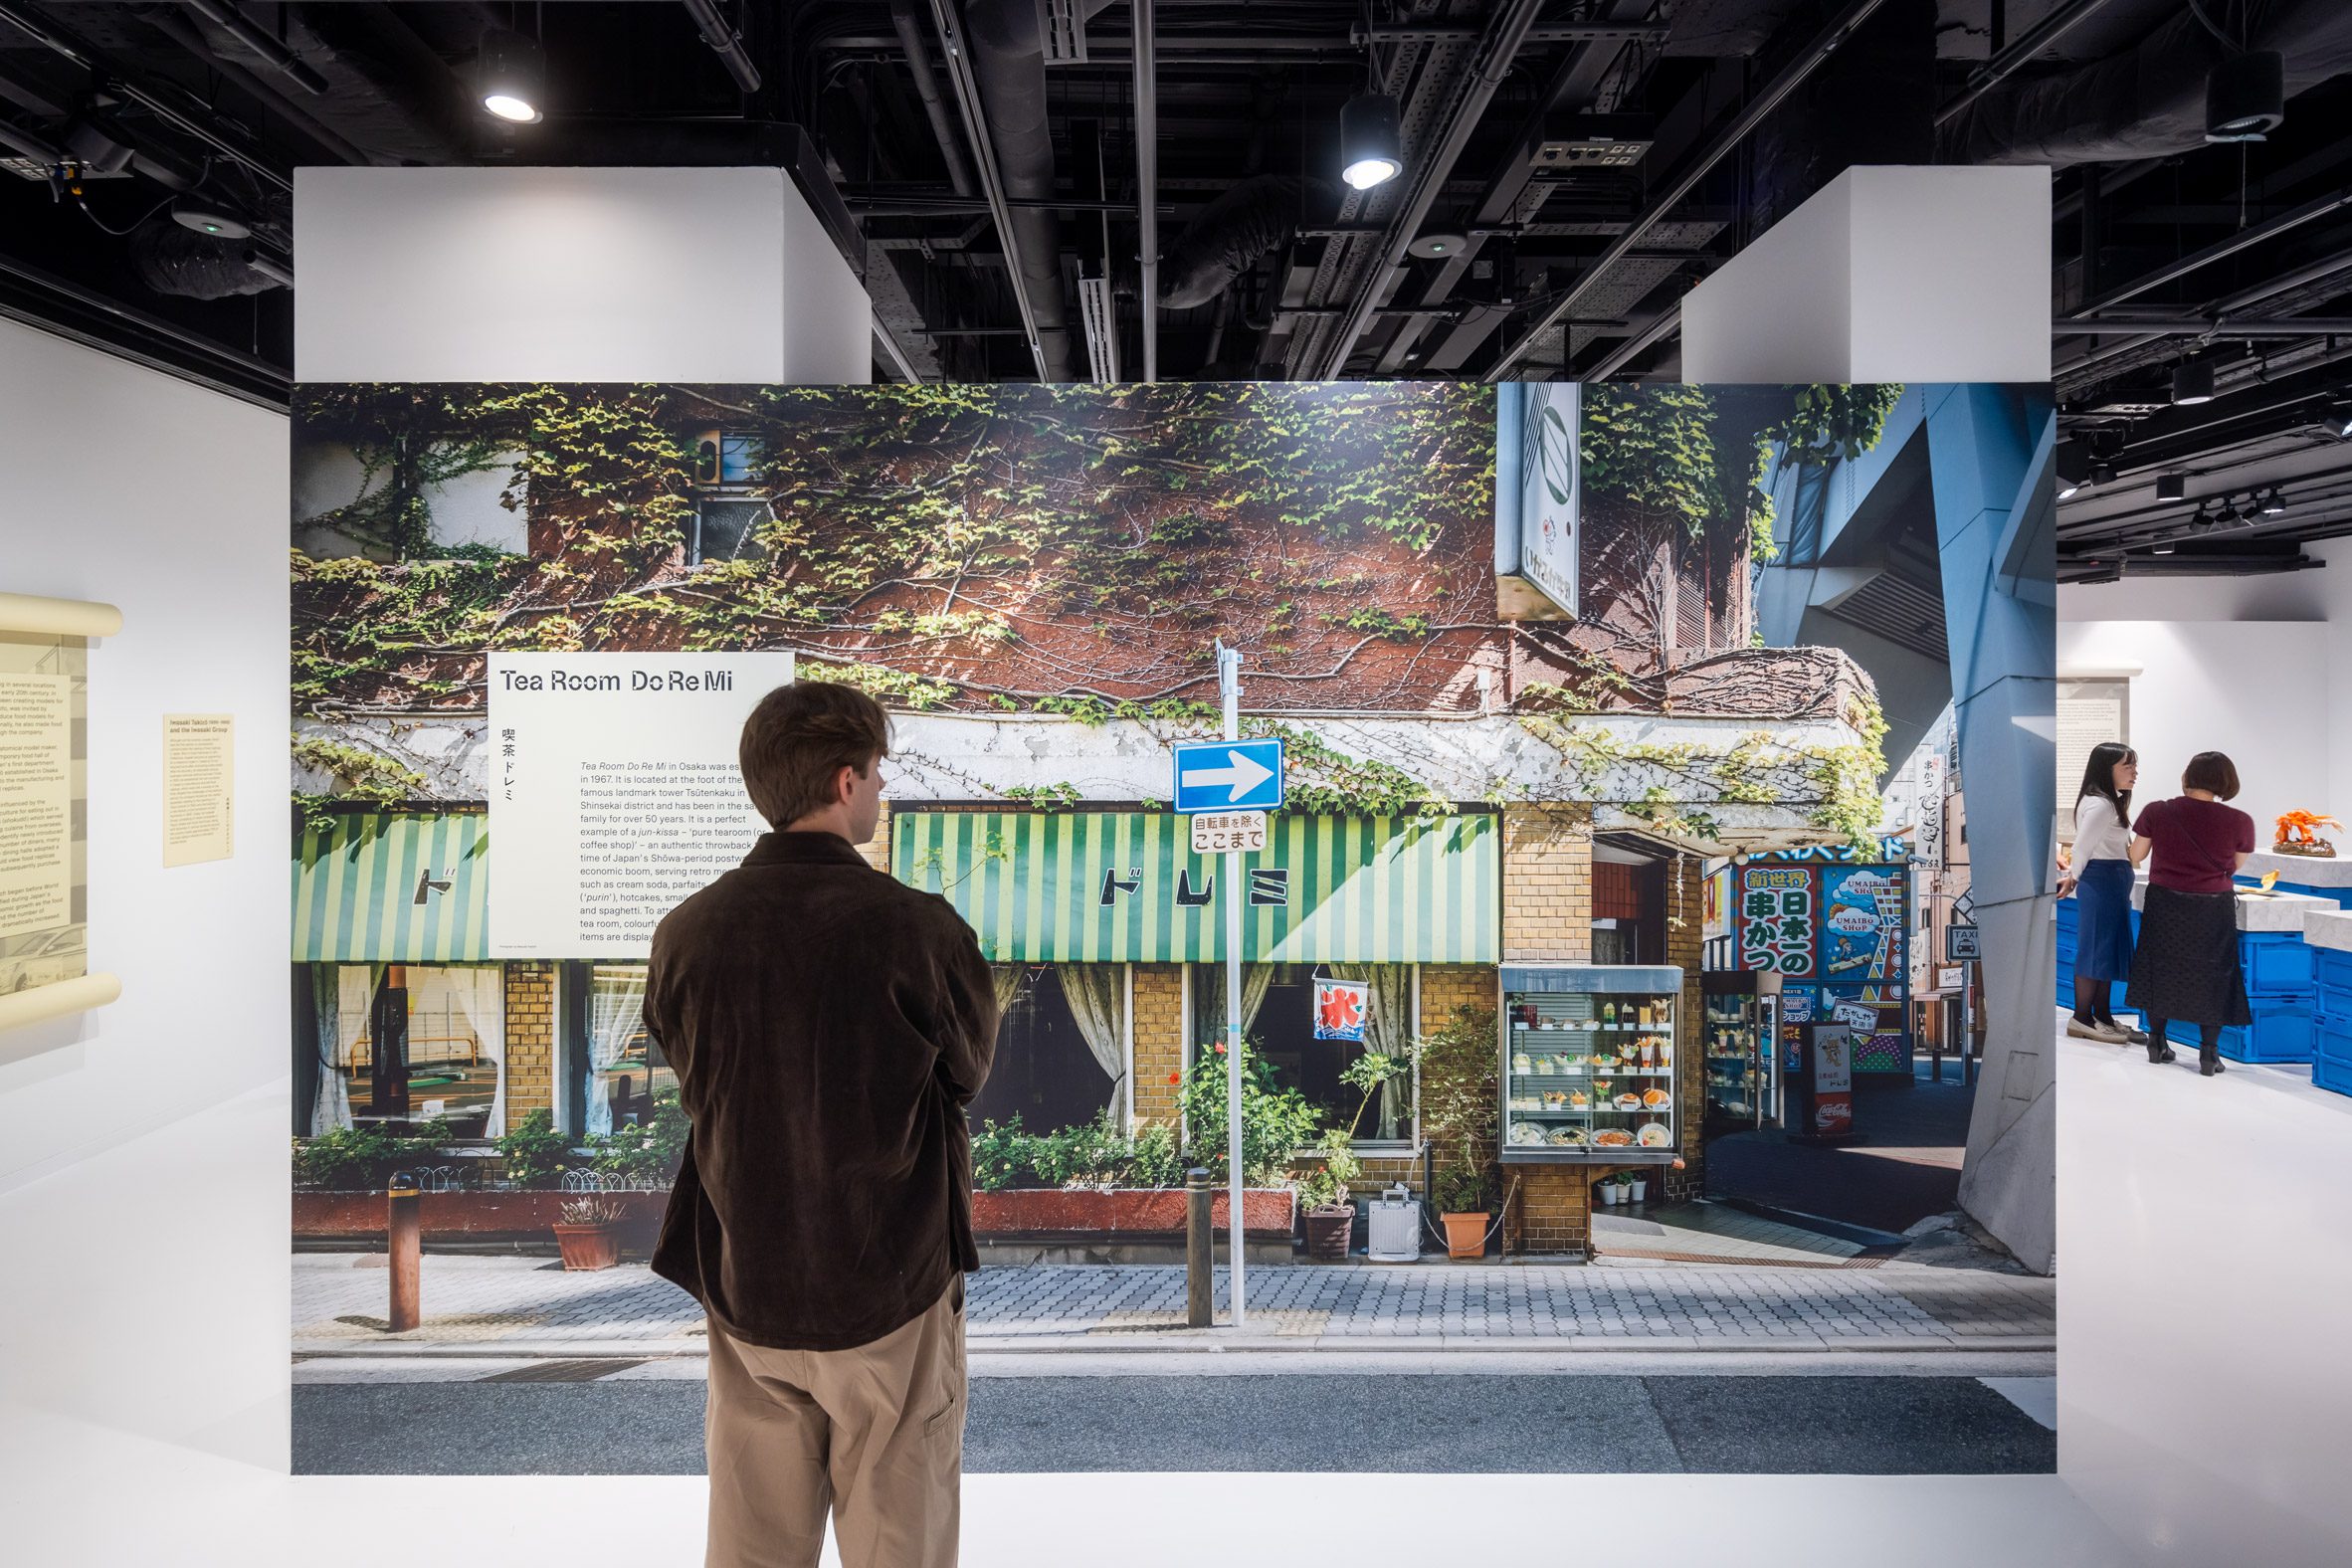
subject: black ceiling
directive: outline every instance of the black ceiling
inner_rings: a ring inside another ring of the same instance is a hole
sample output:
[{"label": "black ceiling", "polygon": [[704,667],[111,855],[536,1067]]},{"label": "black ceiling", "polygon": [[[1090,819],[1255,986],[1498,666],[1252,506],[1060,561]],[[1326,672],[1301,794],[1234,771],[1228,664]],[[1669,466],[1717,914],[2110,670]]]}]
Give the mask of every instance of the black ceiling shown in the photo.
[{"label": "black ceiling", "polygon": [[[2139,571],[2281,569],[2308,540],[2352,532],[2352,7],[2341,0],[1157,0],[1150,13],[1159,307],[1149,312],[1161,377],[1673,376],[1680,294],[1850,164],[1995,160],[2056,165],[2055,353],[2068,484],[2088,480],[2059,509],[2060,574],[2075,581]],[[875,297],[883,374],[975,380],[1140,373],[1145,358],[1134,15],[1127,0],[819,0],[815,3],[70,3],[0,0],[0,310],[267,403],[285,400],[291,344],[290,171],[308,163],[784,163],[818,202]],[[2287,120],[2262,143],[2205,143],[2206,73],[2248,48],[2284,57]],[[481,112],[470,79],[485,32],[510,28],[539,39],[549,63],[546,121],[510,128]],[[1373,81],[1401,101],[1408,171],[1366,196],[1336,184],[1338,109]],[[1647,146],[1621,166],[1545,162],[1544,140],[1601,133]],[[252,235],[222,242],[170,221],[172,201],[232,214]],[[2170,378],[2185,359],[2213,368],[2215,399],[2175,407]],[[1460,240],[1390,267],[1395,248],[1428,234]],[[739,33],[741,67],[711,45]]]}]

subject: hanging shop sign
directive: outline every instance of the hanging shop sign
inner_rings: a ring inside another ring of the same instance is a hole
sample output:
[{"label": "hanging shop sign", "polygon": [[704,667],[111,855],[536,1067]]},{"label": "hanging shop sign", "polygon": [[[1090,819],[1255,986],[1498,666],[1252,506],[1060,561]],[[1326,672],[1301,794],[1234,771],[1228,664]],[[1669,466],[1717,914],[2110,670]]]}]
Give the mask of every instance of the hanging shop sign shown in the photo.
[{"label": "hanging shop sign", "polygon": [[1581,488],[1579,447],[1580,387],[1574,383],[1507,383],[1497,389],[1496,462],[1496,561],[1499,610],[1503,618],[1521,620],[1574,619],[1578,614]]},{"label": "hanging shop sign", "polygon": [[1707,876],[1703,882],[1702,940],[1711,940],[1729,935],[1729,909],[1732,869],[1726,866]]},{"label": "hanging shop sign", "polygon": [[296,961],[434,963],[489,961],[487,853],[489,841],[488,818],[482,813],[336,815],[328,824],[306,828],[298,839],[294,867],[293,958]]},{"label": "hanging shop sign", "polygon": [[[904,812],[892,817],[892,872],[902,882],[944,895],[976,930],[985,953],[996,962],[1179,962],[1223,959],[1226,880],[1222,861],[1192,851],[1186,831],[1166,813]],[[1267,962],[1496,962],[1500,953],[1498,818],[1466,813],[1433,819],[1285,814],[1269,825],[1265,846],[1234,892],[1243,899],[1243,959]]]},{"label": "hanging shop sign", "polygon": [[1911,989],[1908,917],[1910,870],[1905,863],[1850,864],[1794,852],[1736,867],[1731,918],[1739,967],[1781,974],[1784,1023],[1845,1021],[1852,1031],[1849,1046],[1853,1070],[1862,1073],[1909,1073],[1913,1046],[1907,1015]]},{"label": "hanging shop sign", "polygon": [[1369,984],[1365,982],[1318,978],[1313,985],[1313,1039],[1358,1042],[1364,1041],[1370,1004]]},{"label": "hanging shop sign", "polygon": [[1943,867],[1945,802],[1944,791],[1944,763],[1940,750],[1929,750],[1920,760],[1919,788],[1915,806],[1918,858],[1929,870],[1939,870]]}]

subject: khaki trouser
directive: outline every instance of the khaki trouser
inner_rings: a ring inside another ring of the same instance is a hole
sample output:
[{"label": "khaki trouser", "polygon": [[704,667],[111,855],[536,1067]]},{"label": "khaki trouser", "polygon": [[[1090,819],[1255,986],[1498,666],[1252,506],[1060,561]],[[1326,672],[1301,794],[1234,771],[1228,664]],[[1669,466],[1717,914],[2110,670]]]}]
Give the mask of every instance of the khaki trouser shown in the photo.
[{"label": "khaki trouser", "polygon": [[867,1346],[827,1352],[773,1350],[735,1340],[710,1323],[706,1443],[710,1489],[706,1568],[812,1568],[818,1564],[829,1506],[843,1568],[955,1568],[966,1380],[963,1282],[961,1275],[925,1313]]}]

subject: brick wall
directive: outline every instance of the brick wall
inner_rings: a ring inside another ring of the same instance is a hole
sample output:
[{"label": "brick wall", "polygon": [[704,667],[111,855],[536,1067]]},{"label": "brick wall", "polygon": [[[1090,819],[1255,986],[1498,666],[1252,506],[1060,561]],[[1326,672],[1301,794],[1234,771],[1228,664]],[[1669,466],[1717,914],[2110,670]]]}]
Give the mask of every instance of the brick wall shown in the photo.
[{"label": "brick wall", "polygon": [[1183,1044],[1181,1036],[1182,969],[1175,964],[1136,964],[1133,971],[1133,1027],[1135,1070],[1134,1115],[1138,1125],[1157,1122],[1173,1126],[1179,1120],[1178,1087],[1168,1080],[1183,1069]]},{"label": "brick wall", "polygon": [[1679,1147],[1686,1169],[1653,1171],[1664,1180],[1665,1196],[1673,1202],[1702,1196],[1704,1189],[1703,1129],[1705,1109],[1703,1003],[1700,984],[1704,958],[1704,862],[1687,855],[1678,864],[1667,864],[1665,884],[1666,923],[1666,963],[1680,968],[1685,976],[1680,994],[1675,1066],[1675,1086],[1680,1106]]},{"label": "brick wall", "polygon": [[532,1109],[553,1109],[555,1062],[555,966],[549,962],[510,962],[503,965],[504,1059],[507,1127],[515,1127]]},{"label": "brick wall", "polygon": [[1592,835],[1590,807],[1582,805],[1506,805],[1502,815],[1503,945],[1506,962],[1589,962],[1592,912]]},{"label": "brick wall", "polygon": [[876,833],[872,840],[857,847],[871,865],[886,873],[890,870],[891,810],[886,801],[881,805]]}]

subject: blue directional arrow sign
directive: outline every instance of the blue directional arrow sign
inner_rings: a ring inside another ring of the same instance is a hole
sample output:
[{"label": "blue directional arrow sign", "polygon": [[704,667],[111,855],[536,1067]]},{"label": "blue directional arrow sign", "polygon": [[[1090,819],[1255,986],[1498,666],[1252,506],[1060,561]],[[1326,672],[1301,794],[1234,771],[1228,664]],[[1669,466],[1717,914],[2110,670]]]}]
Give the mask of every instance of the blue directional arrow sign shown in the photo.
[{"label": "blue directional arrow sign", "polygon": [[1271,811],[1280,808],[1283,790],[1283,743],[1277,739],[1184,743],[1175,747],[1174,811],[1182,814],[1243,811]]}]

